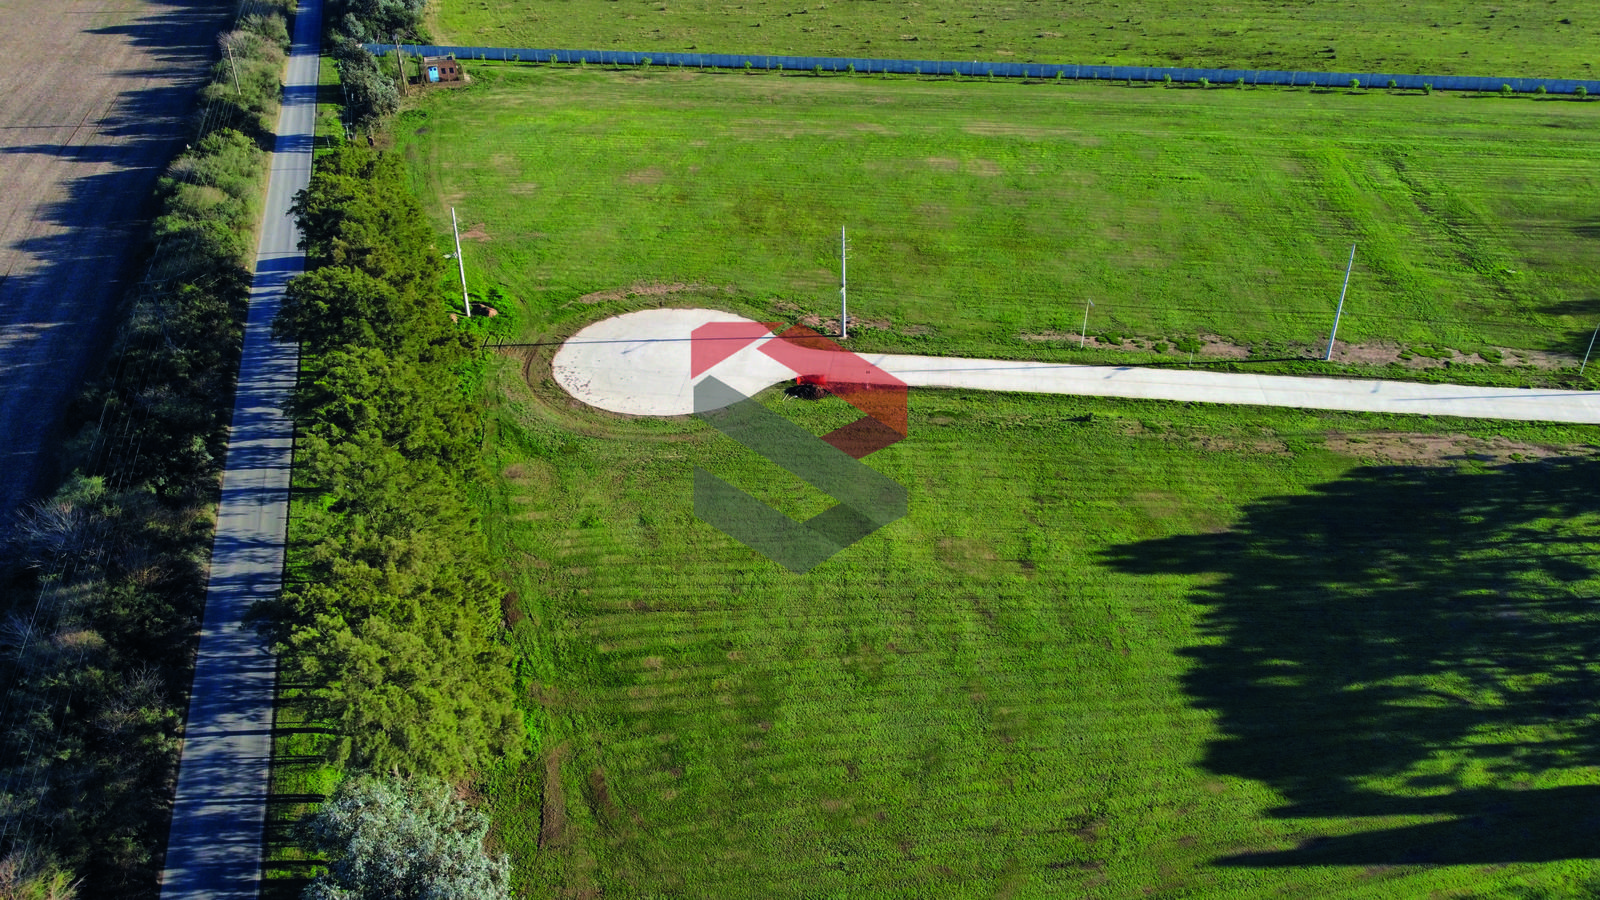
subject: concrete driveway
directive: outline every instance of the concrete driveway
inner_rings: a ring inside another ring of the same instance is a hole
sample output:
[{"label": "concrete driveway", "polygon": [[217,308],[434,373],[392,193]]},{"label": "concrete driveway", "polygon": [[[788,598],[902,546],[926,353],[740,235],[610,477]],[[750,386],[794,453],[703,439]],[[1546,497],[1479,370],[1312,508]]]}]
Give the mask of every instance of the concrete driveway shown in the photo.
[{"label": "concrete driveway", "polygon": [[[1229,373],[1147,367],[1084,365],[865,353],[860,358],[910,386],[1188,401],[1281,407],[1600,424],[1600,392],[1495,388],[1389,381]],[[851,355],[817,349],[786,356],[787,366],[760,350],[774,336],[738,341],[739,348],[710,351],[719,361],[705,372],[692,372],[693,345],[734,339],[693,334],[710,323],[753,323],[739,316],[706,309],[657,309],[625,314],[589,325],[564,343],[552,362],[554,379],[572,396],[599,409],[644,416],[686,415],[695,412],[693,385],[708,373],[748,395],[803,374],[848,382]]]}]

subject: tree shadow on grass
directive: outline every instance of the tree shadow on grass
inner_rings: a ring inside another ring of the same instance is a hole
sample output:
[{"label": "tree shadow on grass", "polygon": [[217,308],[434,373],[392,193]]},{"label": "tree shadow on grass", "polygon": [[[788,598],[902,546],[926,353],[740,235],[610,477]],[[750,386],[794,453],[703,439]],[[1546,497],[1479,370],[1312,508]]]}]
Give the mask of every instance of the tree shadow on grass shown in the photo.
[{"label": "tree shadow on grass", "polygon": [[1199,626],[1205,642],[1181,652],[1194,662],[1182,685],[1196,706],[1216,711],[1219,733],[1202,764],[1213,772],[1265,782],[1288,801],[1273,816],[1312,819],[1431,816],[1433,821],[1396,825],[1390,820],[1351,834],[1349,823],[1328,823],[1329,833],[1290,850],[1235,855],[1216,860],[1218,865],[1261,866],[1504,863],[1600,858],[1600,461],[1561,459],[1483,469],[1377,467],[1361,469],[1303,495],[1268,498],[1247,506],[1233,531],[1139,542],[1107,551],[1111,564],[1124,573],[1218,575],[1191,597],[1208,608]]}]

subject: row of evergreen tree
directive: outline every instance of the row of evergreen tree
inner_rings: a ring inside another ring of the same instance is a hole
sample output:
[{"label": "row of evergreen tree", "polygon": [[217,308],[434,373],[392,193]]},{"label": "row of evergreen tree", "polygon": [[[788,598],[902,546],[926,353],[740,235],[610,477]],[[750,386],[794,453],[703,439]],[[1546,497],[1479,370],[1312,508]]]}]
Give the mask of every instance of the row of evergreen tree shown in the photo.
[{"label": "row of evergreen tree", "polygon": [[521,752],[527,736],[514,701],[511,656],[499,639],[501,586],[464,489],[480,472],[480,431],[462,377],[475,351],[473,339],[455,326],[440,299],[443,259],[398,158],[348,144],[320,158],[308,188],[297,197],[294,210],[302,227],[310,272],[291,283],[275,327],[279,338],[299,342],[304,356],[292,411],[297,426],[296,507],[288,582],[279,601],[260,611],[262,625],[282,655],[285,681],[298,685],[311,715],[338,732],[330,750],[333,760],[354,769],[453,779]]}]

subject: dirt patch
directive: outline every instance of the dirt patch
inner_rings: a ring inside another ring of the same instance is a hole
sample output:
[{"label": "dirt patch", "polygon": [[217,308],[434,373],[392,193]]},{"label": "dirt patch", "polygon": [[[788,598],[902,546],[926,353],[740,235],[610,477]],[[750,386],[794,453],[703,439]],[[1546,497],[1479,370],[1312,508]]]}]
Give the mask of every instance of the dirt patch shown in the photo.
[{"label": "dirt patch", "polygon": [[1337,362],[1348,362],[1380,366],[1398,363],[1412,369],[1426,369],[1452,365],[1470,365],[1501,364],[1509,367],[1526,366],[1542,369],[1556,369],[1570,366],[1576,360],[1563,354],[1532,350],[1516,350],[1505,348],[1494,348],[1501,360],[1486,359],[1478,353],[1464,353],[1456,349],[1443,347],[1424,347],[1388,341],[1380,341],[1356,344],[1335,341],[1332,359]]},{"label": "dirt patch", "polygon": [[509,629],[527,618],[520,606],[520,597],[516,591],[510,591],[502,599],[501,603],[504,627]]},{"label": "dirt patch", "polygon": [[1242,359],[1247,358],[1250,354],[1250,347],[1237,344],[1216,335],[1200,334],[1199,339],[1202,345],[1197,355],[1202,357],[1211,358]]},{"label": "dirt patch", "polygon": [[678,282],[669,284],[659,283],[638,283],[627,287],[595,292],[578,297],[577,302],[584,304],[595,304],[641,297],[665,297],[693,290],[704,289],[704,285]]},{"label": "dirt patch", "polygon": [[960,161],[952,158],[934,157],[930,157],[926,161],[930,167],[939,171],[952,172],[959,171],[960,165]]},{"label": "dirt patch", "polygon": [[538,847],[542,849],[561,847],[567,843],[568,833],[568,822],[564,792],[561,781],[560,768],[569,748],[568,743],[563,743],[545,754],[544,798],[541,811],[541,824]]},{"label": "dirt patch", "polygon": [[479,223],[472,226],[466,231],[460,233],[460,238],[464,240],[474,240],[484,242],[492,240],[486,230],[486,223]]},{"label": "dirt patch", "polygon": [[968,173],[986,177],[995,177],[1004,173],[999,165],[991,160],[979,158],[968,160],[965,168]]},{"label": "dirt patch", "polygon": [[960,570],[970,570],[974,568],[985,568],[998,560],[998,554],[990,542],[981,539],[964,537],[947,537],[938,539],[936,545],[939,558],[945,564]]},{"label": "dirt patch", "polygon": [[[807,314],[796,317],[795,322],[827,336],[836,336],[839,332],[839,319],[835,317],[824,317],[813,314]],[[850,320],[850,329],[855,330],[866,329],[890,331],[892,326],[888,319],[862,319],[851,315]]]},{"label": "dirt patch", "polygon": [[588,785],[591,804],[595,812],[604,820],[610,822],[615,822],[619,816],[621,811],[613,801],[603,767],[597,766],[590,771],[588,778]]},{"label": "dirt patch", "polygon": [[1509,350],[1502,348],[1496,348],[1501,350],[1503,357],[1502,364],[1509,366],[1524,365],[1542,369],[1553,369],[1571,366],[1574,358],[1560,354],[1528,350]]},{"label": "dirt patch", "polygon": [[658,167],[649,167],[623,176],[623,181],[628,184],[640,185],[660,183],[665,177],[664,170]]},{"label": "dirt patch", "polygon": [[[1056,331],[1019,332],[1018,338],[1024,341],[1040,343],[1067,343],[1088,348],[1156,354],[1157,345],[1166,344],[1165,348],[1159,355],[1178,357],[1187,357],[1189,353],[1178,349],[1172,340],[1157,338],[1127,338],[1118,342],[1095,336],[1084,337],[1077,332]],[[1202,334],[1198,336],[1200,347],[1194,354],[1195,358],[1216,359],[1244,359],[1250,356],[1250,347],[1231,342],[1219,336]]]},{"label": "dirt patch", "polygon": [[1206,434],[1201,434],[1193,438],[1194,445],[1208,451],[1222,453],[1284,455],[1290,455],[1287,445],[1280,440],[1273,438],[1250,438],[1228,437]]},{"label": "dirt patch", "polygon": [[1326,437],[1325,445],[1334,452],[1362,459],[1413,465],[1441,465],[1463,461],[1474,461],[1500,464],[1558,457],[1594,455],[1595,449],[1587,447],[1531,444],[1498,436],[1482,437],[1463,434],[1437,434],[1406,432],[1385,432],[1351,433],[1333,432]]}]

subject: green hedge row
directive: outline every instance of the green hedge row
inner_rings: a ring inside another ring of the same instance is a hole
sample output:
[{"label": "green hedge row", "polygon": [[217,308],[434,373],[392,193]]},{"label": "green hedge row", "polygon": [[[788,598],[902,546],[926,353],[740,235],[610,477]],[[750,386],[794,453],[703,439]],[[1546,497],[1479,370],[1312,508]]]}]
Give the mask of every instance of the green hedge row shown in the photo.
[{"label": "green hedge row", "polygon": [[473,339],[455,326],[439,297],[443,259],[397,158],[346,145],[324,156],[294,208],[305,236],[310,272],[291,283],[276,328],[281,338],[301,343],[302,375],[291,406],[297,428],[296,490],[299,495],[287,586],[280,600],[257,612],[283,660],[284,679],[297,685],[310,717],[336,730],[329,761],[358,769],[456,778],[519,752],[526,738],[514,701],[511,658],[499,637],[502,588],[465,494],[467,483],[480,477],[480,430],[462,383],[475,354]]}]

